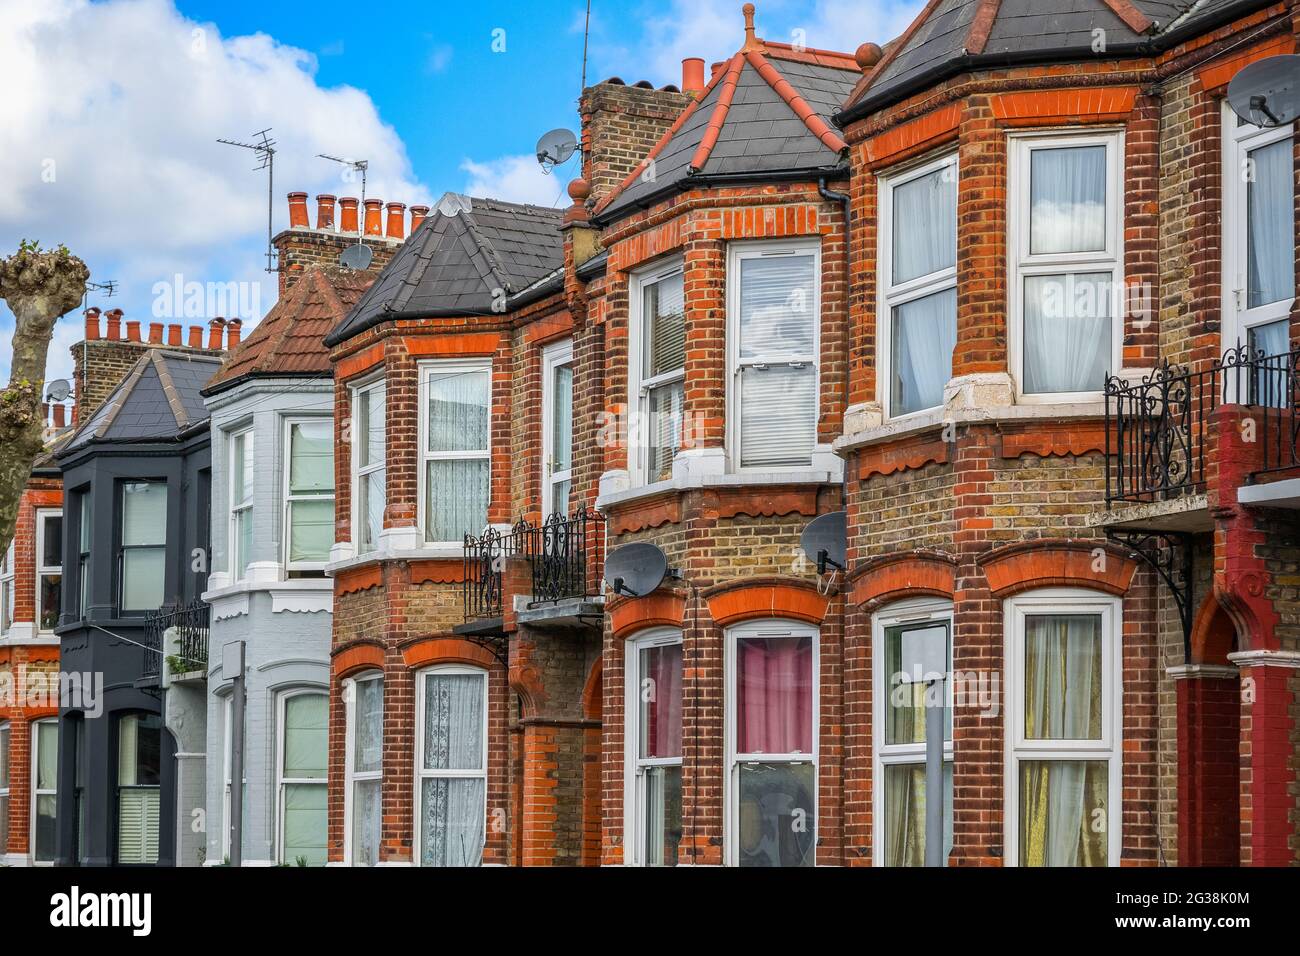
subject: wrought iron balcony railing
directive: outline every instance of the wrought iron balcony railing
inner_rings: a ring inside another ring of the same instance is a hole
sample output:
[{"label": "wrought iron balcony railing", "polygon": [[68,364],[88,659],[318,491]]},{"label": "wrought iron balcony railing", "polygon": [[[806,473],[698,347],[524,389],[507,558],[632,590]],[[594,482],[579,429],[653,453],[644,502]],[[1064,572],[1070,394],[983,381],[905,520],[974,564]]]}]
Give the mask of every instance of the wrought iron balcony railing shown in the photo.
[{"label": "wrought iron balcony railing", "polygon": [[508,533],[490,527],[480,536],[465,534],[463,555],[464,569],[462,589],[465,621],[501,617],[503,610],[503,574],[507,558],[521,553],[530,526],[521,521]]},{"label": "wrought iron balcony railing", "polygon": [[[200,671],[207,668],[210,615],[210,606],[201,600],[195,599],[189,602],[164,605],[146,617],[144,638],[142,643],[146,646],[143,677],[156,677],[161,675],[164,657],[173,656],[177,663],[172,669],[179,672]],[[168,632],[174,631],[177,643],[175,653],[169,655]]]},{"label": "wrought iron balcony railing", "polygon": [[1300,353],[1299,349],[1284,354],[1259,358],[1253,361],[1252,373],[1249,380],[1253,393],[1252,404],[1260,406],[1258,429],[1261,448],[1262,467],[1256,474],[1266,474],[1300,467]]}]

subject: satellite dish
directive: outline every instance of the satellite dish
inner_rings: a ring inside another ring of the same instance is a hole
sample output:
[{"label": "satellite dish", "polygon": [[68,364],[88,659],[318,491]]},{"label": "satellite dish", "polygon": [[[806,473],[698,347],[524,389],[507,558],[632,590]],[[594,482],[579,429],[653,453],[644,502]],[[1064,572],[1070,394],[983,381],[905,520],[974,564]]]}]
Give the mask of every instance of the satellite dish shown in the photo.
[{"label": "satellite dish", "polygon": [[801,547],[808,559],[816,563],[819,574],[824,574],[828,566],[838,571],[846,571],[847,559],[847,512],[841,511],[819,516],[806,527],[801,537]]},{"label": "satellite dish", "polygon": [[1227,96],[1230,106],[1241,119],[1256,126],[1274,128],[1292,124],[1300,114],[1300,55],[1276,55],[1256,62],[1242,69],[1230,83]]},{"label": "satellite dish", "polygon": [[605,578],[616,594],[634,597],[643,597],[655,591],[668,573],[667,557],[657,545],[642,542],[619,547],[608,555],[605,564]]},{"label": "satellite dish", "polygon": [[568,161],[573,155],[577,148],[577,142],[575,136],[571,131],[561,128],[547,133],[539,139],[536,148],[537,160],[544,170],[549,170]]},{"label": "satellite dish", "polygon": [[66,380],[59,379],[47,383],[47,392],[46,396],[47,400],[52,400],[56,402],[62,402],[68,398],[71,392],[70,383]]},{"label": "satellite dish", "polygon": [[340,265],[346,268],[361,271],[368,269],[373,259],[373,253],[369,246],[359,243],[347,247],[340,256]]}]

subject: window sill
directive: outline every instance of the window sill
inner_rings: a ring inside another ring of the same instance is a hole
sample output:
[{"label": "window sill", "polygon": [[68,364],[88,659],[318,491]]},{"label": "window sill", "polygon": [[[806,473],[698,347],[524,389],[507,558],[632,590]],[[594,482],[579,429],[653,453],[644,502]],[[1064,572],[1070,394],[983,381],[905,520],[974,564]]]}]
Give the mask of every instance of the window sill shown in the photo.
[{"label": "window sill", "polygon": [[428,547],[387,549],[369,552],[358,556],[352,556],[332,561],[325,566],[326,581],[342,572],[370,564],[391,561],[464,560],[464,545],[441,545]]},{"label": "window sill", "polygon": [[16,626],[0,638],[0,649],[21,646],[58,646],[60,642],[58,635],[51,632],[37,632],[27,629],[20,630],[21,624]]},{"label": "window sill", "polygon": [[665,495],[710,488],[732,488],[807,485],[837,485],[843,480],[840,475],[825,470],[803,469],[789,472],[747,472],[723,474],[702,474],[683,476],[633,488],[609,490],[609,484],[602,478],[602,491],[594,506],[601,511]]},{"label": "window sill", "polygon": [[211,589],[203,593],[202,598],[212,607],[212,621],[220,621],[249,614],[249,597],[254,594],[268,594],[271,598],[273,614],[285,611],[302,612],[332,612],[333,581],[328,578],[313,579],[289,579],[273,582],[246,581]]}]

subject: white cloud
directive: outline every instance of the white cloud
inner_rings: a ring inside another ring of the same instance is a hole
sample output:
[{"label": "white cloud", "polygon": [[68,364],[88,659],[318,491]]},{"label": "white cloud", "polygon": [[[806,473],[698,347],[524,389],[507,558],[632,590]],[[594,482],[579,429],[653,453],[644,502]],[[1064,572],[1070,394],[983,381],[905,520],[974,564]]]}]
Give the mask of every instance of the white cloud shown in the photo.
[{"label": "white cloud", "polygon": [[563,168],[558,175],[549,175],[543,172],[534,155],[508,156],[482,162],[466,159],[460,166],[467,175],[464,191],[467,195],[552,207],[568,204],[566,189],[568,182],[577,171],[565,175]]},{"label": "white cloud", "polygon": [[[286,192],[295,189],[355,196],[358,186],[341,180],[341,167],[316,157],[320,153],[369,159],[368,195],[410,203],[428,202],[433,194],[416,180],[403,144],[365,92],[349,86],[324,88],[315,81],[316,57],[262,34],[224,38],[215,26],[185,19],[169,0],[45,1],[39,4],[0,2],[0,126],[6,135],[0,155],[0,232],[8,255],[21,237],[66,245],[90,264],[93,280],[117,279],[119,296],[98,304],[119,307],[148,323],[154,282],[170,282],[176,273],[198,282],[260,281],[263,312],[275,301],[275,279],[265,273],[266,181],[250,153],[215,143],[217,136],[248,141],[255,131],[271,126],[276,140],[274,218],[277,232],[287,221]],[[71,374],[65,340],[51,348],[50,378]],[[61,321],[57,338],[76,342],[81,321],[75,312]],[[0,303],[0,338],[12,336],[12,318]],[[7,381],[6,361],[0,355],[0,374]]]}]

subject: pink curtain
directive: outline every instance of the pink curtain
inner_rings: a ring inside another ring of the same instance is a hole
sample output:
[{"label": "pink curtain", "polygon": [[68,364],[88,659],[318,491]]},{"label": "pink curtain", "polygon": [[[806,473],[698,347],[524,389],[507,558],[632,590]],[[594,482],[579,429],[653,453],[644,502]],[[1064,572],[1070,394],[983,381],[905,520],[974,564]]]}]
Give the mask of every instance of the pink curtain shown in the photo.
[{"label": "pink curtain", "polygon": [[747,754],[812,753],[812,641],[811,637],[743,639],[737,642],[738,728],[738,752]]},{"label": "pink curtain", "polygon": [[643,651],[641,677],[643,689],[647,680],[652,681],[652,699],[646,700],[643,691],[642,702],[643,718],[642,723],[644,738],[642,758],[680,757],[682,752],[682,644],[672,644],[647,648]]}]

